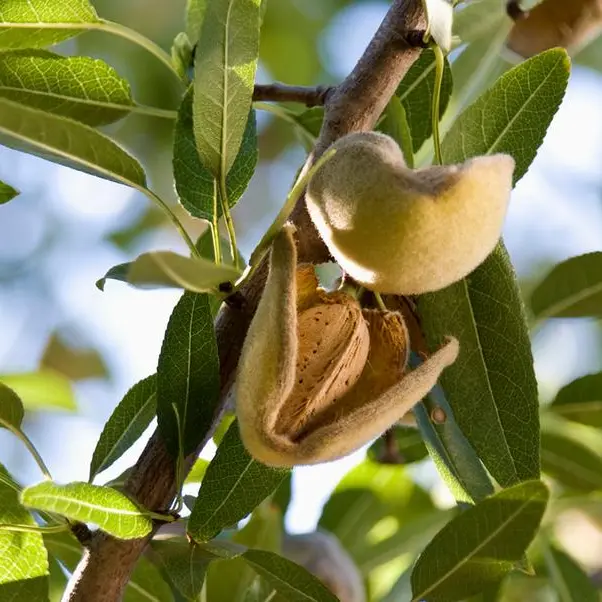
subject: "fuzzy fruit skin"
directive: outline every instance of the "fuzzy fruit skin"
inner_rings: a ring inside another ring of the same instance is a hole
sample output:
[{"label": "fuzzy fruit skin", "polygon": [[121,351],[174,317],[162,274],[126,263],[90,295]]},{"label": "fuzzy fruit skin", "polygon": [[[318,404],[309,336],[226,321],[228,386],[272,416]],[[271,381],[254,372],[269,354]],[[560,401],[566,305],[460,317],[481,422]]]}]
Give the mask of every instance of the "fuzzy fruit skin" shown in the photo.
[{"label": "fuzzy fruit skin", "polygon": [[501,154],[472,159],[460,165],[431,167],[417,170],[407,169],[400,149],[393,139],[380,133],[370,132],[345,136],[335,143],[336,153],[311,180],[306,197],[309,214],[333,256],[344,270],[359,283],[376,292],[408,295],[425,293],[441,289],[463,278],[484,261],[499,240],[511,191],[514,161],[510,156]]}]

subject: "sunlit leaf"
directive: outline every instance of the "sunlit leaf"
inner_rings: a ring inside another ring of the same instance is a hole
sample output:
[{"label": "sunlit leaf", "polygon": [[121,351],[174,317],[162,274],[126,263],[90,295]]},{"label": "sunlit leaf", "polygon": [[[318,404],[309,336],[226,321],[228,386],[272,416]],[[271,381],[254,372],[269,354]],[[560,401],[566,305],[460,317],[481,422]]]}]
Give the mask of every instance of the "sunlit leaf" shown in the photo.
[{"label": "sunlit leaf", "polygon": [[[137,161],[108,137],[86,125],[70,119],[26,106],[4,99],[0,99],[0,142],[9,147],[24,151],[99,177],[138,188],[145,186],[145,173]],[[81,202],[87,202],[84,197]]]},{"label": "sunlit leaf", "polygon": [[0,426],[9,426],[18,430],[21,428],[21,424],[24,416],[24,409],[22,401],[19,397],[11,388],[0,382]]},{"label": "sunlit leaf", "polygon": [[[460,355],[457,361],[443,373],[441,381],[458,424],[493,477],[504,486],[539,477],[538,396],[528,333],[521,299],[513,269],[504,247],[501,243],[485,262],[465,279],[442,290],[419,298],[419,309],[429,344],[436,345],[448,334],[457,337],[460,343]],[[541,54],[512,69],[460,116],[444,140],[442,150],[445,163],[459,163],[471,157],[499,152],[509,153],[516,161],[515,180],[521,179],[533,159],[550,123],[562,100],[568,78],[569,64],[566,52],[556,49]]]},{"label": "sunlit leaf", "polygon": [[86,30],[86,24],[99,22],[98,17],[94,9],[87,0],[54,0],[50,2],[43,0],[4,0],[0,8],[0,48],[25,48],[49,46],[70,38]]},{"label": "sunlit leaf", "polygon": [[[174,153],[173,164],[175,185],[182,204],[191,215],[211,221],[214,213],[214,197],[217,192],[214,174],[202,164],[197,149],[193,129],[192,103],[194,90],[191,86],[183,99],[178,114],[174,137]],[[245,191],[254,172],[258,157],[255,113],[253,109],[249,114],[239,151],[226,179],[228,202],[230,207],[234,206]],[[221,203],[216,203],[217,215],[222,216]]]},{"label": "sunlit leaf", "polygon": [[546,563],[554,588],[558,595],[559,602],[599,602],[599,595],[592,581],[576,561],[572,559],[569,555],[555,547],[551,546],[543,551]]},{"label": "sunlit leaf", "polygon": [[543,279],[530,295],[530,308],[537,321],[549,318],[591,317],[602,317],[602,252],[594,252],[571,258],[555,266]]},{"label": "sunlit leaf", "polygon": [[230,427],[209,466],[204,477],[195,506],[188,522],[188,533],[196,542],[205,542],[219,534],[224,528],[232,526],[253,511],[253,509],[275,490],[287,474],[289,470],[268,467],[256,461],[249,455],[241,440],[236,421]]},{"label": "sunlit leaf", "polygon": [[92,485],[87,483],[70,483],[63,486],[48,480],[23,489],[21,496],[21,502],[26,506],[32,508],[62,515],[73,520],[97,524],[103,531],[122,539],[140,538],[150,533],[152,526],[152,520],[132,502],[129,498],[115,490],[108,487]]},{"label": "sunlit leaf", "polygon": [[95,378],[101,378],[108,376],[108,369],[100,352],[95,348],[75,346],[66,341],[57,333],[53,333],[49,339],[40,362],[40,368],[56,372],[73,381]]},{"label": "sunlit leaf", "polygon": [[289,602],[338,602],[337,598],[315,577],[298,565],[272,552],[260,550],[247,550],[243,555],[244,560],[279,593]]},{"label": "sunlit leaf", "polygon": [[552,422],[545,420],[541,436],[541,446],[542,468],[544,472],[555,479],[568,488],[588,492],[602,489],[602,437],[596,430],[573,423],[563,421],[559,422]]},{"label": "sunlit leaf", "polygon": [[513,569],[516,563],[520,561],[536,533],[547,504],[549,493],[544,484],[538,481],[529,481],[504,490],[470,508],[449,522],[433,539],[421,555],[413,569],[412,578],[413,601],[440,601],[453,602],[477,593],[496,582]]},{"label": "sunlit leaf", "polygon": [[[194,450],[205,438],[212,421],[219,395],[220,385],[218,353],[211,312],[207,295],[186,292],[175,307],[168,323],[159,359],[157,373],[157,413],[159,428],[168,449],[175,458],[180,450],[185,456]],[[179,435],[180,431],[183,450],[179,449]]]},{"label": "sunlit leaf", "polygon": [[115,70],[103,61],[81,56],[66,57],[43,50],[26,50],[0,53],[0,97],[49,112],[68,117],[95,126],[111,123],[125,116],[133,105],[130,87],[126,80],[120,77]]},{"label": "sunlit leaf", "polygon": [[[434,52],[429,49],[425,49],[414,63],[399,85],[396,93],[403,105],[413,140],[413,150],[417,151],[432,134],[432,100],[435,84],[435,59]],[[446,59],[441,91],[440,104],[440,116],[444,114],[450,99],[452,91],[452,82],[450,66]]]},{"label": "sunlit leaf", "polygon": [[259,47],[260,9],[261,0],[207,0],[201,33],[195,56],[193,119],[196,144],[202,163],[218,179],[227,175],[233,165],[240,148],[251,107]]},{"label": "sunlit leaf", "polygon": [[[44,546],[41,534],[29,532],[17,532],[0,529],[0,600],[19,602],[29,602],[35,600],[45,600],[48,594],[48,563],[46,550]],[[35,521],[28,511],[19,503],[19,491],[10,484],[13,480],[0,464],[0,524],[36,525]]]},{"label": "sunlit leaf", "polygon": [[191,43],[194,44],[198,41],[202,27],[207,1],[208,0],[187,0],[186,9],[186,32]]},{"label": "sunlit leaf", "polygon": [[602,373],[586,375],[575,380],[561,389],[549,407],[553,412],[571,421],[593,426],[597,428],[602,428]]},{"label": "sunlit leaf", "polygon": [[198,458],[195,462],[192,468],[186,477],[185,484],[201,483],[204,477],[209,464],[209,461],[202,458]]},{"label": "sunlit leaf", "polygon": [[0,182],[0,205],[8,202],[12,199],[20,193],[11,186],[1,181]]},{"label": "sunlit leaf", "polygon": [[0,381],[14,390],[21,400],[26,409],[30,411],[50,410],[69,411],[75,411],[77,408],[71,384],[66,378],[55,372],[48,370],[42,370],[38,372],[19,373],[0,375]]},{"label": "sunlit leaf", "polygon": [[91,460],[89,481],[92,481],[97,474],[110,466],[128,450],[138,439],[149,425],[156,413],[156,375],[152,375],[140,381],[129,390],[113,412],[103,429]]}]

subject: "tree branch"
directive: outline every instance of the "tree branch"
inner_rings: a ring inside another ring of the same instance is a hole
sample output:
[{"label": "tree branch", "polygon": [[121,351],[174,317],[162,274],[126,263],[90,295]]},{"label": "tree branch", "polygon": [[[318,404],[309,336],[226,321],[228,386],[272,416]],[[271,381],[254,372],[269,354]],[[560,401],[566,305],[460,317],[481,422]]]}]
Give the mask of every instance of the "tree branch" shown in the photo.
[{"label": "tree branch", "polygon": [[[421,49],[416,47],[426,24],[421,0],[394,0],[383,22],[361,58],[349,76],[326,96],[324,123],[313,154],[307,159],[306,169],[338,138],[352,132],[371,130],[404,76],[418,56]],[[118,540],[98,531],[93,536],[81,562],[73,575],[63,599],[67,602],[116,602],[120,600],[134,567],[151,537],[135,540]],[[262,292],[267,270],[265,261],[242,292],[247,302],[243,308],[224,307],[216,320],[216,333],[219,347],[222,390],[222,403],[214,424],[221,416],[233,379],[244,337]],[[142,453],[126,485],[126,491],[145,507],[154,511],[163,511],[170,505],[175,493],[173,461],[156,431]],[[300,261],[317,263],[328,259],[328,252],[308,217],[302,198],[293,212],[292,218],[296,225]],[[188,469],[193,465],[196,453],[186,459]],[[213,434],[209,432],[199,450]],[[285,88],[290,92],[296,88]]]},{"label": "tree branch", "polygon": [[275,83],[267,85],[256,84],[254,88],[253,99],[255,101],[294,102],[303,104],[308,107],[321,106],[326,104],[326,100],[333,87],[329,86],[318,86],[314,87],[296,86],[291,86],[279,83]]}]

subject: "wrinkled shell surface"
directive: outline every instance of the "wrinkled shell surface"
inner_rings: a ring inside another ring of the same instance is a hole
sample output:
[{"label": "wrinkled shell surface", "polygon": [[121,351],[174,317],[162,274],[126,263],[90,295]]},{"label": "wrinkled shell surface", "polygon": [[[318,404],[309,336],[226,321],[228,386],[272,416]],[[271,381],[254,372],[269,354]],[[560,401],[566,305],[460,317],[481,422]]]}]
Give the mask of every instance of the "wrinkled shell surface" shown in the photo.
[{"label": "wrinkled shell surface", "polygon": [[438,290],[463,278],[480,264],[494,248],[500,237],[512,185],[513,159],[505,154],[475,158],[460,165],[411,170],[406,167],[400,149],[392,139],[382,134],[370,132],[349,135],[336,142],[337,153],[312,177],[306,198],[310,216],[335,259],[347,273],[360,283],[377,292],[410,295]]},{"label": "wrinkled shell surface", "polygon": [[572,53],[576,52],[598,34],[602,28],[602,0],[545,0],[530,11],[527,17],[516,22],[513,26],[507,41],[507,48],[522,57],[528,58],[546,50],[556,47],[564,47]]}]

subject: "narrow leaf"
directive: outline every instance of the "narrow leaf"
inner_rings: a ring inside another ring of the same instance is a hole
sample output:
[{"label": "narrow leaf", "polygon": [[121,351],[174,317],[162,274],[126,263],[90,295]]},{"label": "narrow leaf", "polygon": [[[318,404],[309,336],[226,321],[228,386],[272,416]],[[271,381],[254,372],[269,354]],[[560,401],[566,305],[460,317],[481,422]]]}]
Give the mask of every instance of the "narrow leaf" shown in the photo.
[{"label": "narrow leaf", "polygon": [[138,188],[145,186],[145,174],[139,163],[108,137],[86,125],[67,118],[35,109],[4,99],[0,99],[0,140],[4,145],[39,156],[81,171],[106,179]]},{"label": "narrow leaf", "polygon": [[152,375],[140,381],[129,390],[114,411],[104,427],[94,451],[91,462],[89,480],[92,481],[96,475],[110,466],[128,450],[138,439],[149,425],[156,413],[156,375]]},{"label": "narrow leaf", "polygon": [[200,543],[208,541],[217,535],[225,528],[234,525],[250,513],[260,503],[276,489],[288,473],[287,470],[270,468],[254,460],[247,452],[240,438],[237,422],[231,425],[207,470],[188,524],[188,533],[196,541]]},{"label": "narrow leaf", "polygon": [[11,388],[0,382],[0,426],[11,426],[16,429],[20,429],[24,414],[24,409],[22,401],[19,397]]},{"label": "narrow leaf", "polygon": [[174,596],[170,587],[161,573],[156,566],[145,557],[141,557],[137,562],[135,568],[131,577],[127,584],[123,598],[123,602],[174,602]]},{"label": "narrow leaf", "polygon": [[555,547],[551,546],[545,548],[544,555],[547,566],[554,588],[558,595],[559,602],[599,602],[599,595],[591,580],[577,562],[564,552]]},{"label": "narrow leaf", "polygon": [[280,594],[289,602],[338,602],[338,600],[319,580],[297,564],[272,552],[260,550],[247,550],[242,556],[249,565],[261,576]]},{"label": "narrow leaf", "polygon": [[450,602],[463,599],[479,592],[496,582],[513,569],[516,563],[520,561],[537,531],[545,510],[549,494],[544,484],[538,481],[529,481],[504,490],[470,508],[448,523],[434,538],[421,555],[413,569],[412,578],[413,601],[443,601]]},{"label": "narrow leaf", "polygon": [[207,0],[187,0],[186,11],[186,32],[189,39],[192,44],[196,44],[199,38],[203,23]]},{"label": "narrow leaf", "polygon": [[260,0],[207,0],[202,29],[195,57],[193,121],[197,149],[203,163],[217,179],[226,177],[236,158],[242,141],[252,101],[259,46],[260,10]]},{"label": "narrow leaf", "polygon": [[216,292],[220,284],[227,282],[234,282],[241,276],[239,271],[227,265],[218,265],[211,261],[203,258],[182,256],[170,251],[158,251],[142,254],[131,263],[127,271],[127,282],[139,288],[182,288],[196,293],[209,292]]},{"label": "narrow leaf", "polygon": [[385,110],[385,117],[379,126],[379,130],[393,138],[401,148],[406,165],[412,169],[414,166],[414,158],[412,144],[412,137],[405,110],[403,104],[397,96],[393,96],[390,100]]},{"label": "narrow leaf", "polygon": [[602,252],[595,252],[571,258],[555,266],[544,278],[534,290],[530,299],[530,308],[536,320],[542,320],[550,318],[593,317],[602,317]]},{"label": "narrow leaf", "polygon": [[0,182],[0,205],[8,202],[12,199],[20,193],[11,186],[1,181]]},{"label": "narrow leaf", "polygon": [[[467,278],[439,292],[419,297],[419,309],[429,344],[434,345],[447,335],[456,336],[460,342],[460,355],[456,363],[443,373],[442,383],[458,424],[493,477],[504,487],[539,475],[538,396],[528,333],[521,299],[514,272],[504,247],[501,243],[490,257]],[[445,138],[442,149],[445,163],[459,163],[474,156],[505,152],[513,156],[516,162],[515,181],[522,177],[533,159],[550,123],[562,100],[568,78],[569,64],[566,52],[556,49],[541,54],[512,69],[462,114]]]},{"label": "narrow leaf", "polygon": [[95,126],[111,123],[127,115],[133,104],[130,87],[126,80],[120,77],[115,70],[103,61],[85,57],[66,57],[43,50],[28,50],[0,53],[0,97],[49,112],[68,117]]},{"label": "narrow leaf", "polygon": [[[173,165],[175,185],[183,207],[193,216],[211,221],[214,211],[214,196],[216,192],[215,178],[211,171],[203,165],[199,156],[193,130],[193,88],[190,87],[183,99],[178,114],[174,137],[174,150]],[[226,182],[229,207],[234,206],[245,191],[254,172],[258,157],[255,113],[252,109],[248,115],[241,145],[233,165],[227,175]],[[221,203],[217,203],[217,211],[218,217],[222,215]]]},{"label": "narrow leaf", "polygon": [[25,506],[39,510],[60,514],[69,519],[97,524],[103,531],[122,539],[140,538],[150,533],[152,526],[152,520],[146,515],[126,496],[111,488],[76,482],[62,485],[49,481],[45,481],[22,490],[21,501]]},{"label": "narrow leaf", "polygon": [[466,109],[454,123],[444,140],[442,149],[444,162],[448,164],[458,163],[474,156],[498,153],[509,153],[516,161],[514,181],[518,181],[526,172],[533,160],[549,126],[564,97],[570,71],[570,61],[565,50],[552,49],[523,62],[500,77],[495,84]]},{"label": "narrow leaf", "polygon": [[[542,468],[544,472],[570,489],[588,492],[602,489],[602,453],[600,453],[600,446],[591,441],[596,436],[597,432],[587,433],[587,427],[580,428],[576,425],[569,423],[564,423],[556,428],[550,428],[548,424],[542,431],[541,443]],[[586,436],[591,433],[591,437]]]},{"label": "narrow leaf", "polygon": [[[194,293],[184,293],[171,315],[166,331],[159,359],[157,373],[157,412],[159,429],[171,454],[176,458],[180,451],[185,455],[193,451],[205,438],[212,421],[219,395],[220,385],[218,352],[208,296]],[[179,450],[179,427],[181,431],[183,449]]]},{"label": "narrow leaf", "polygon": [[4,0],[0,8],[0,48],[25,48],[49,46],[68,39],[86,30],[86,24],[95,23],[99,21],[97,14],[87,0],[54,0],[50,2],[43,0]]},{"label": "narrow leaf", "polygon": [[[403,105],[412,136],[414,152],[418,151],[422,145],[432,134],[432,121],[431,117],[432,105],[432,100],[435,84],[435,57],[432,49],[425,49],[414,63],[398,87],[396,94]],[[452,92],[452,84],[451,71],[448,61],[446,60],[441,90],[440,105],[440,117],[444,114],[449,102]]]},{"label": "narrow leaf", "polygon": [[198,458],[195,462],[192,468],[186,477],[185,484],[190,484],[194,483],[198,484],[202,482],[206,472],[209,465],[209,461],[202,458]]},{"label": "narrow leaf", "polygon": [[561,389],[552,403],[549,407],[550,410],[568,420],[602,429],[602,373],[586,375],[575,380]]},{"label": "narrow leaf", "polygon": [[[0,529],[0,599],[4,601],[27,602],[31,600],[45,600],[48,594],[48,563],[46,550],[40,533],[26,532],[14,532]],[[35,521],[28,511],[19,503],[19,494],[17,489],[11,485],[12,478],[0,464],[0,524],[18,524],[36,526]]]},{"label": "narrow leaf", "polygon": [[131,262],[125,262],[111,267],[103,277],[96,281],[96,286],[99,290],[103,291],[107,280],[114,280],[123,282],[127,282],[127,277]]},{"label": "narrow leaf", "polygon": [[32,411],[46,410],[57,411],[75,411],[77,408],[72,387],[70,381],[63,376],[53,371],[47,370],[41,370],[37,372],[25,373],[19,373],[0,375],[0,382],[14,390],[21,400],[26,409]]},{"label": "narrow leaf", "polygon": [[165,572],[177,590],[188,600],[198,600],[205,579],[208,564],[215,559],[214,555],[207,552],[201,547],[189,542],[183,538],[178,538],[161,541],[153,541],[152,546],[152,556],[155,561]]}]

